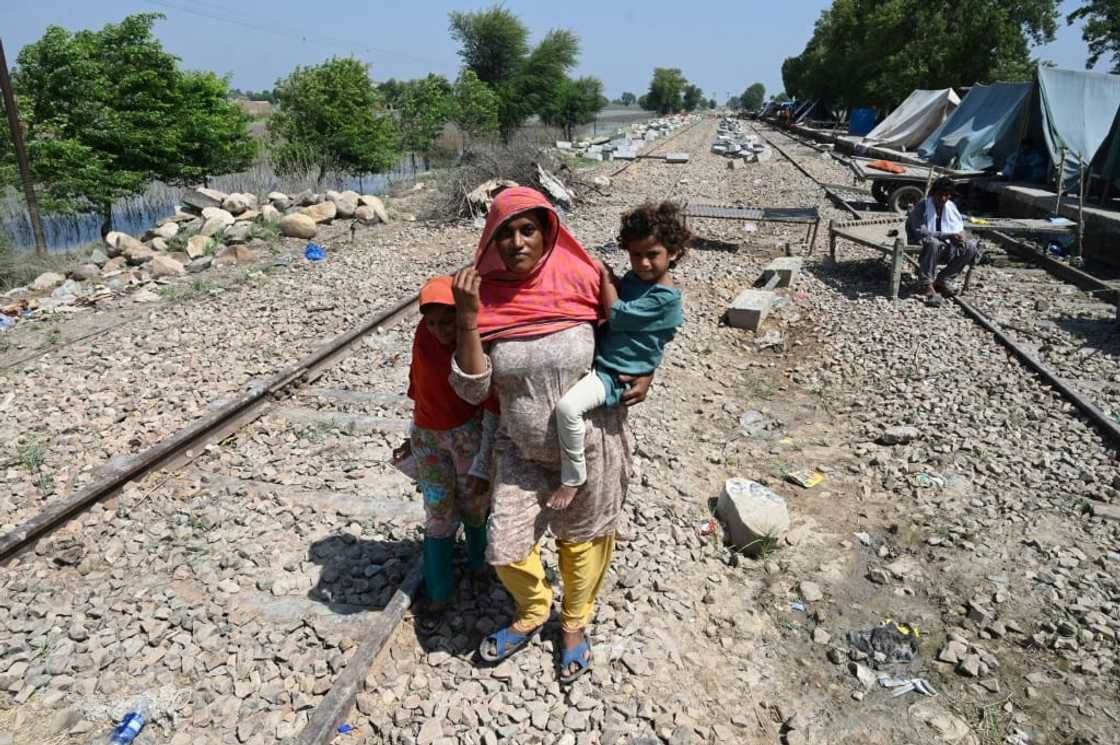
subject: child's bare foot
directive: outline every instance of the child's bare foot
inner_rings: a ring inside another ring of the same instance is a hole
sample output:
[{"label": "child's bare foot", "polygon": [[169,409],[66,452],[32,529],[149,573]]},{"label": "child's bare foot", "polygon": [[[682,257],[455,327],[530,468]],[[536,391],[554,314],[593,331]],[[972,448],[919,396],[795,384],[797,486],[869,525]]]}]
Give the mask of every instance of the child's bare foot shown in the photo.
[{"label": "child's bare foot", "polygon": [[552,509],[557,510],[562,510],[569,506],[576,494],[579,487],[566,485],[561,485],[548,501],[547,506]]}]

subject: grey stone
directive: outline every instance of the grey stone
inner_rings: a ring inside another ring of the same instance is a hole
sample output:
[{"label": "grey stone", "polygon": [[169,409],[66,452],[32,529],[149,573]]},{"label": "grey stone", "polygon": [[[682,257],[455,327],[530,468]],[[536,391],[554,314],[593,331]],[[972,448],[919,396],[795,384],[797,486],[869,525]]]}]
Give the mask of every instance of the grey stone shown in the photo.
[{"label": "grey stone", "polygon": [[884,445],[897,445],[906,444],[920,437],[922,433],[916,427],[908,426],[894,426],[885,430],[879,438],[879,442]]},{"label": "grey stone", "polygon": [[724,483],[715,511],[726,527],[733,547],[750,555],[757,555],[773,545],[789,527],[790,520],[785,500],[769,489],[754,481],[740,478],[731,478]]},{"label": "grey stone", "polygon": [[739,293],[728,308],[725,315],[728,324],[733,327],[753,331],[757,331],[768,315],[775,297],[774,293],[766,290],[746,289]]}]

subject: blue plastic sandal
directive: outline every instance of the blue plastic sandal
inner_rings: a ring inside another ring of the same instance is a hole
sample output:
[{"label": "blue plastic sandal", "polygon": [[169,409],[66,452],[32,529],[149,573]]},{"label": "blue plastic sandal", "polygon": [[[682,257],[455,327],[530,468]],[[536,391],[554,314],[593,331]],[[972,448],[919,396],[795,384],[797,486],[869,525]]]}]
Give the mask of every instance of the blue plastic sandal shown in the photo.
[{"label": "blue plastic sandal", "polygon": [[[592,656],[590,640],[585,636],[582,642],[574,648],[564,650],[561,660],[559,680],[561,684],[569,685],[586,673],[591,669]],[[574,673],[568,674],[569,670],[574,663],[578,668]]]},{"label": "blue plastic sandal", "polygon": [[[507,626],[485,638],[479,648],[480,657],[485,661],[491,663],[496,663],[504,660],[525,646],[540,627],[523,635],[513,631],[512,626]],[[491,641],[495,646],[495,653],[490,653],[488,648]]]}]

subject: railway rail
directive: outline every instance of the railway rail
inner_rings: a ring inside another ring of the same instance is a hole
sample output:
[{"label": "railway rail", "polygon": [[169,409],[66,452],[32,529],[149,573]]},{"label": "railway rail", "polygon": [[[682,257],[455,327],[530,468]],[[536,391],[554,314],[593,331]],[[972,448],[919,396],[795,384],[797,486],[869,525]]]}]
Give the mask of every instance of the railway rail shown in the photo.
[{"label": "railway rail", "polygon": [[[951,299],[967,316],[992,334],[995,339],[1026,367],[1052,387],[1099,430],[1104,436],[1115,444],[1120,446],[1120,420],[1105,411],[1086,395],[1077,389],[1076,385],[1040,358],[1036,352],[1025,346],[974,302],[958,295]],[[788,152],[780,147],[756,128],[756,132],[765,139],[801,173],[827,192],[829,187],[809,171]],[[858,219],[863,219],[863,215],[853,209],[841,200],[836,200]],[[1070,281],[1068,276],[1056,275],[1059,280]],[[1083,276],[1077,284],[1084,286]],[[1108,287],[1105,283],[1098,281],[1101,287]],[[1031,258],[1021,251],[1021,255]],[[911,257],[906,258],[914,264]]]}]

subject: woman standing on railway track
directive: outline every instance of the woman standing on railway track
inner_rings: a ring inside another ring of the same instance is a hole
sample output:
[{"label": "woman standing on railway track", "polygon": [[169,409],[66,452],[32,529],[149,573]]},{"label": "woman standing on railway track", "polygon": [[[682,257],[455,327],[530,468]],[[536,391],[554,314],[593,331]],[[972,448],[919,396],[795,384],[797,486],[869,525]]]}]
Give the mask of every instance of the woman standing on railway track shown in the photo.
[{"label": "woman standing on railway track", "polygon": [[[630,465],[624,407],[601,408],[589,413],[586,440],[587,480],[566,510],[550,510],[545,503],[559,485],[560,455],[552,411],[566,390],[591,368],[595,347],[595,323],[601,319],[599,292],[600,272],[586,251],[562,225],[548,200],[532,189],[515,187],[499,194],[491,208],[476,254],[475,266],[458,272],[453,283],[459,328],[451,384],[465,401],[481,404],[493,391],[500,401],[501,423],[493,451],[492,510],[488,525],[488,559],[517,605],[515,621],[483,640],[479,655],[488,662],[503,660],[524,646],[551,616],[552,592],[541,562],[539,543],[547,529],[556,535],[564,592],[561,614],[563,650],[559,680],[568,684],[590,669],[592,656],[586,629],[612,555],[618,518],[628,482]],[[643,400],[650,381],[648,377],[636,380],[624,401],[630,404]]]}]

